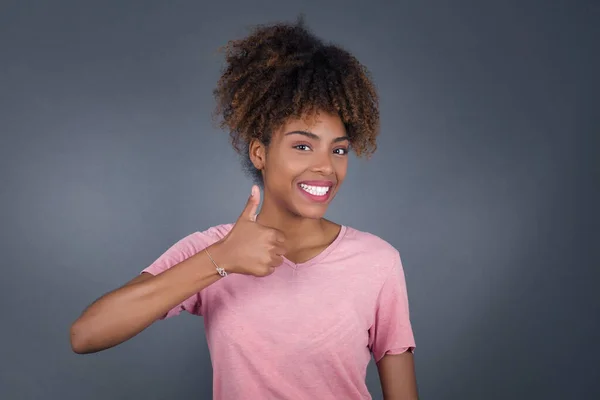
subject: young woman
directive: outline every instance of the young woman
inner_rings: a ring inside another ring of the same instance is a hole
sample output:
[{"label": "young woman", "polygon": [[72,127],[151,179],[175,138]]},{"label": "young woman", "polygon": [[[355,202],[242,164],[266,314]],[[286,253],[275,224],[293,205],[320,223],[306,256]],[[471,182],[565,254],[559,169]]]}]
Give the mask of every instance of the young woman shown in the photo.
[{"label": "young woman", "polygon": [[[367,365],[372,354],[376,362],[385,399],[417,399],[412,351],[414,347],[404,275],[398,251],[379,237],[322,218],[345,178],[350,147],[360,156],[375,151],[379,122],[377,94],[365,68],[348,52],[319,40],[300,23],[256,27],[245,39],[230,42],[226,48],[226,67],[216,89],[217,112],[258,185],[253,186],[245,207],[235,223],[216,226],[184,237],[126,285],[101,297],[84,311],[71,327],[71,344],[76,353],[90,353],[106,349],[130,339],[156,321],[179,314],[183,310],[203,317],[214,372],[213,391],[215,399],[371,399],[365,383]],[[257,216],[261,186],[264,192],[263,206]]]}]

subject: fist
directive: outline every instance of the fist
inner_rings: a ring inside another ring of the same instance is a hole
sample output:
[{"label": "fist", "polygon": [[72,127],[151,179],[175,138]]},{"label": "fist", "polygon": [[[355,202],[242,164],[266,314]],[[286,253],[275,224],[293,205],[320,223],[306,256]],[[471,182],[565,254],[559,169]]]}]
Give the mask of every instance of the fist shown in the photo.
[{"label": "fist", "polygon": [[260,190],[255,184],[243,211],[230,232],[217,244],[222,255],[222,267],[229,273],[237,273],[262,277],[272,274],[276,268],[282,264],[285,251],[285,237],[281,231],[261,225],[256,222],[256,214],[260,201]]}]

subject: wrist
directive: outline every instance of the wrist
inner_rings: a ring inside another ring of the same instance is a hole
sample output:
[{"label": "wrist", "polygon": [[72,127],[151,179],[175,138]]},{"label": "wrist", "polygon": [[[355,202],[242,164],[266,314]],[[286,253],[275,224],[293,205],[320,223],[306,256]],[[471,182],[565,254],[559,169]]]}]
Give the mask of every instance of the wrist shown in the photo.
[{"label": "wrist", "polygon": [[217,271],[217,267],[222,268],[227,274],[236,273],[234,265],[231,261],[231,253],[226,247],[222,241],[219,241],[208,247],[207,248],[211,258],[214,263],[215,271]]}]

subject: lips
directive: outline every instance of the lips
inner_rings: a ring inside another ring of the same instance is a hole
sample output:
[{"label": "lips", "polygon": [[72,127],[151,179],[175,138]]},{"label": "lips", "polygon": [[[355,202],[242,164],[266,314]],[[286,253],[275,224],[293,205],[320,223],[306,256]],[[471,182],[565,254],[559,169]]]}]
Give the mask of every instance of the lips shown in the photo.
[{"label": "lips", "polygon": [[330,196],[331,189],[333,186],[333,182],[329,181],[302,181],[297,185],[302,193],[306,195],[309,199],[314,201],[321,202],[326,201]]}]

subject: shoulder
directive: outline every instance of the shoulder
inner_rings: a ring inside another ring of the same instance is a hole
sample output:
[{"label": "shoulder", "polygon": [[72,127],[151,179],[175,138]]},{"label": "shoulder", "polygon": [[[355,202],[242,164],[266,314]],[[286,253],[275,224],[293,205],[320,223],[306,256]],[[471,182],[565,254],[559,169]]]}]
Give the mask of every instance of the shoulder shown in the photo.
[{"label": "shoulder", "polygon": [[232,222],[213,226],[206,229],[193,232],[181,238],[173,247],[181,249],[187,249],[192,253],[196,253],[224,238],[229,233],[233,226]]},{"label": "shoulder", "polygon": [[202,231],[195,232],[194,235],[198,237],[204,238],[206,240],[213,240],[217,241],[222,239],[230,232],[233,227],[234,223],[227,223],[213,226],[206,229]]},{"label": "shoulder", "polygon": [[371,253],[375,253],[387,256],[392,256],[398,253],[398,250],[390,243],[381,237],[375,234],[357,229],[346,225],[346,230],[344,239],[347,243],[364,251],[368,251]]},{"label": "shoulder", "polygon": [[386,240],[375,234],[357,229],[346,225],[343,243],[344,250],[353,254],[357,257],[364,257],[372,261],[374,265],[379,265],[383,267],[393,267],[400,263],[400,255],[399,250]]},{"label": "shoulder", "polygon": [[169,268],[202,251],[209,246],[222,239],[231,229],[234,224],[225,224],[211,227],[203,231],[196,231],[181,238],[173,244],[156,259],[153,262],[150,266],[143,270],[143,272],[148,272],[155,275]]}]

